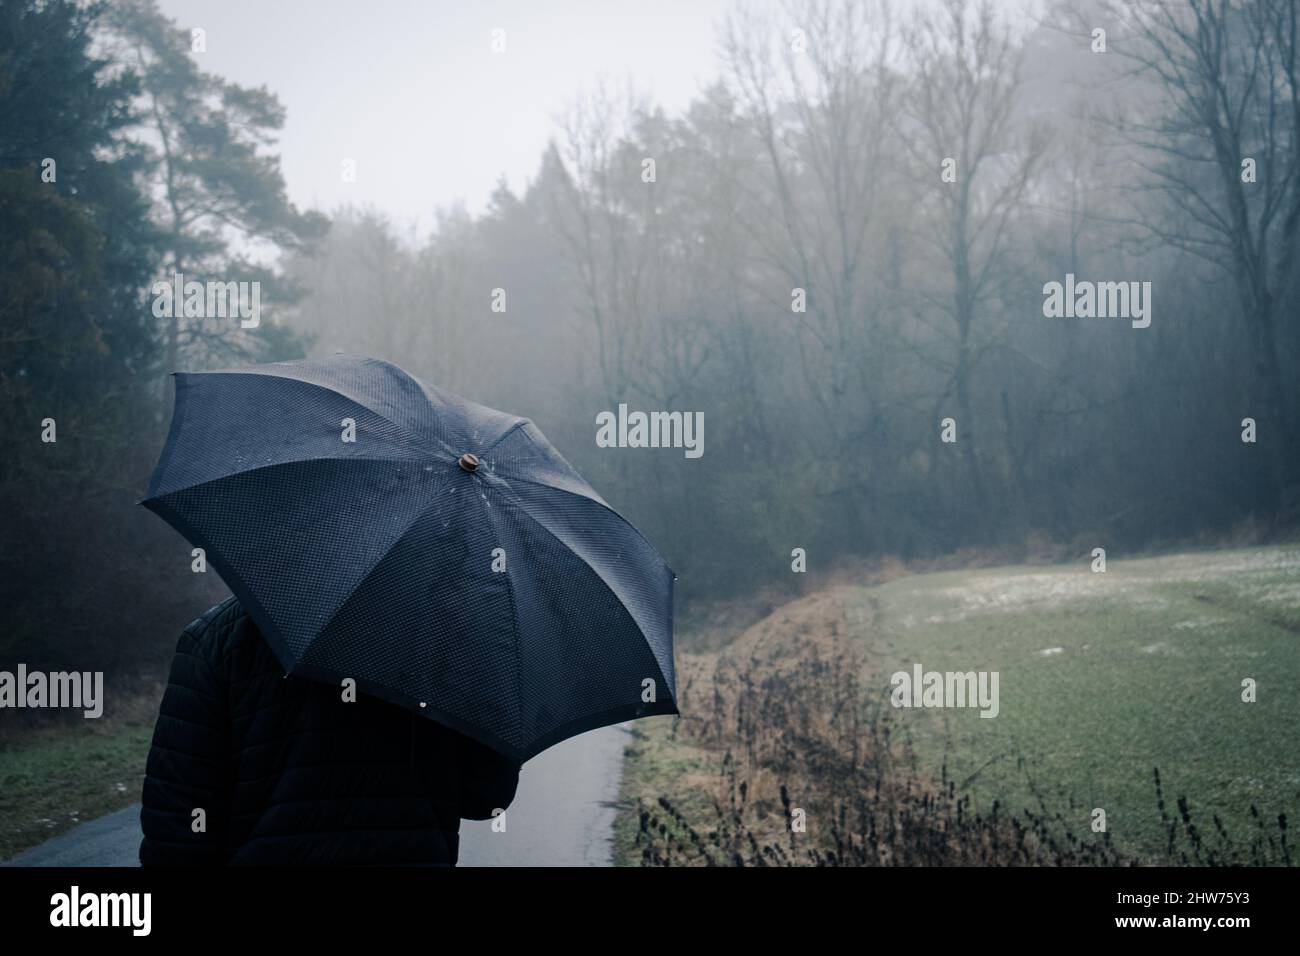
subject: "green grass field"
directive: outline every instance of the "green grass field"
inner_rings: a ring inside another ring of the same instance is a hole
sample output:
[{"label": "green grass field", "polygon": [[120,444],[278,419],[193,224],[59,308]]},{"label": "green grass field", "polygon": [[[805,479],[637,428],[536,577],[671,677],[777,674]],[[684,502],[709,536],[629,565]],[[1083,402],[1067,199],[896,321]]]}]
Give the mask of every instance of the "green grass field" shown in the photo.
[{"label": "green grass field", "polygon": [[[1091,808],[1103,807],[1116,848],[1143,857],[1155,857],[1166,842],[1157,805],[1152,768],[1159,768],[1170,814],[1179,796],[1188,796],[1196,825],[1210,833],[1217,814],[1234,840],[1248,842],[1255,828],[1252,803],[1271,826],[1281,812],[1294,821],[1300,796],[1300,547],[1246,549],[1125,561],[1110,559],[1106,573],[1094,573],[1087,558],[1072,567],[1017,567],[917,575],[874,587],[848,588],[844,599],[852,630],[866,643],[886,696],[888,675],[919,662],[928,670],[1000,672],[1000,715],[982,720],[976,710],[898,710],[924,765],[934,770],[946,759],[951,776],[985,806],[995,797],[1011,809],[1035,805],[1033,780],[1054,808],[1078,814],[1079,830],[1087,830]],[[1242,679],[1256,680],[1258,702],[1242,703]]]}]

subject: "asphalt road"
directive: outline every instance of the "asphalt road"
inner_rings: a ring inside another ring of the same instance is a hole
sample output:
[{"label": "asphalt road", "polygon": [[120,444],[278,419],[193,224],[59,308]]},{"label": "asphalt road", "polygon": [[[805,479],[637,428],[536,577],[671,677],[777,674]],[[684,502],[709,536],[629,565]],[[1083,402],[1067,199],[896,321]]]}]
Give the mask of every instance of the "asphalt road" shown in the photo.
[{"label": "asphalt road", "polygon": [[[611,839],[626,733],[619,725],[590,732],[550,748],[523,767],[516,799],[506,813],[504,831],[493,831],[491,821],[462,821],[460,866],[606,866],[612,864]],[[140,840],[139,803],[120,811],[81,825],[1,864],[5,866],[136,866]]]},{"label": "asphalt road", "polygon": [[128,808],[80,825],[65,833],[18,855],[0,865],[7,866],[110,867],[138,865],[137,855],[141,838],[139,818],[140,804],[135,804]]}]

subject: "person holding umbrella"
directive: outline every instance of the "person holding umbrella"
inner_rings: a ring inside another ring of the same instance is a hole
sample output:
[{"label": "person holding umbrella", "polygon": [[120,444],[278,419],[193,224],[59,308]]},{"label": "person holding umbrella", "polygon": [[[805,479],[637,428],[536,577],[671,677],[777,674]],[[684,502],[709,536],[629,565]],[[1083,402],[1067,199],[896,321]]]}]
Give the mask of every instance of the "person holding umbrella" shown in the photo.
[{"label": "person holding umbrella", "polygon": [[234,594],[184,629],[176,650],[147,765],[141,813],[143,865],[268,864],[455,865],[460,818],[485,819],[504,813],[514,798],[521,763],[557,742],[597,727],[643,716],[678,713],[672,652],[672,573],[656,550],[582,479],[528,419],[496,411],[427,385],[386,361],[340,356],[317,362],[278,363],[218,372],[178,374],[173,425],[143,502],[200,549]]},{"label": "person holding umbrella", "polygon": [[521,763],[462,735],[370,695],[345,696],[343,689],[287,675],[239,601],[232,596],[184,629],[177,647],[150,750],[142,800],[140,861],[144,866],[261,865],[455,865],[460,818],[485,819],[505,811],[514,798]]}]

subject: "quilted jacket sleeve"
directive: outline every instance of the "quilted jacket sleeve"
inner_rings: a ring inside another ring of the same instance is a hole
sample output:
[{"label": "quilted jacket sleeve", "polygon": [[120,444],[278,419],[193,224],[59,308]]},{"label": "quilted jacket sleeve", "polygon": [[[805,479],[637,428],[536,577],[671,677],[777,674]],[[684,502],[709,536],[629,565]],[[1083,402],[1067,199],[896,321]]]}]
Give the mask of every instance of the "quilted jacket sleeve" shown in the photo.
[{"label": "quilted jacket sleeve", "polygon": [[140,849],[140,861],[143,866],[187,866],[223,864],[227,859],[226,836],[233,778],[230,768],[228,694],[220,668],[192,626],[183,632],[177,646],[148,757],[141,820],[144,836]]},{"label": "quilted jacket sleeve", "polygon": [[461,787],[459,815],[463,818],[478,820],[490,819],[495,809],[505,810],[515,797],[521,764],[465,736],[461,741],[460,754],[460,777]]}]

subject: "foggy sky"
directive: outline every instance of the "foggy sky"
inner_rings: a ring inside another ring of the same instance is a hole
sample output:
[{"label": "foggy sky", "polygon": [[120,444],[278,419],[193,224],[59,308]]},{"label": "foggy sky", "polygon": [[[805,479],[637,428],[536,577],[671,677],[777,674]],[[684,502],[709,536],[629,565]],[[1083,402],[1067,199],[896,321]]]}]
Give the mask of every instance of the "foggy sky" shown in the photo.
[{"label": "foggy sky", "polygon": [[[160,0],[162,10],[182,26],[206,29],[207,52],[196,56],[204,69],[244,85],[268,85],[288,111],[279,147],[290,197],[298,206],[330,210],[343,203],[374,204],[399,222],[431,227],[434,207],[463,199],[471,212],[481,212],[501,174],[518,191],[535,172],[558,113],[602,76],[621,84],[629,76],[639,90],[670,111],[679,111],[717,70],[713,26],[729,6],[726,0],[569,0],[563,3],[509,0],[467,3],[427,0]],[[346,185],[339,177],[342,157],[357,159],[358,182]],[[506,29],[507,52],[491,53],[492,30]]]}]

